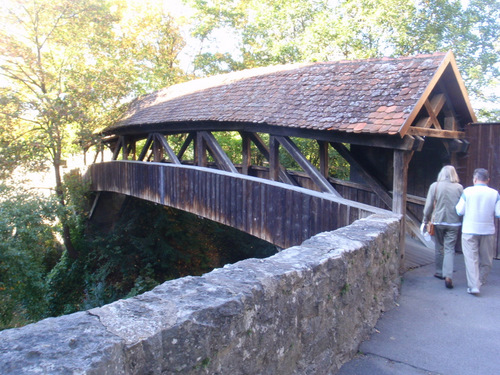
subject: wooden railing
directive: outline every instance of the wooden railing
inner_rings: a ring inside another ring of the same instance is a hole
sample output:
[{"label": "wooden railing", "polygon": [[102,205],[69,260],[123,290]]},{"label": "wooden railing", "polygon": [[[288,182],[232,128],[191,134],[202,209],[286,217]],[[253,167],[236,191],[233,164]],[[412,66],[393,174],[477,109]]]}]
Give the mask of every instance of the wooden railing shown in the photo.
[{"label": "wooden railing", "polygon": [[372,214],[393,215],[389,211],[315,191],[250,176],[207,168],[177,164],[129,161],[113,161],[91,165],[88,172],[91,182],[92,190],[120,193],[183,210],[241,230],[283,248],[298,245],[315,234],[336,229],[350,224],[356,220]]}]

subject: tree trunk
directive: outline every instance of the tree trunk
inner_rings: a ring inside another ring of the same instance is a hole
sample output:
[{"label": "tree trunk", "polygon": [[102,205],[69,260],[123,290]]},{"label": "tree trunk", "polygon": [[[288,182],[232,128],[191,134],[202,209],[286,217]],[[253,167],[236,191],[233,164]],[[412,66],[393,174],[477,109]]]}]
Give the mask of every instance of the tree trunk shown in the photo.
[{"label": "tree trunk", "polygon": [[[79,255],[74,246],[71,239],[70,233],[70,229],[66,221],[65,214],[61,219],[62,224],[63,228],[63,242],[66,249],[71,259],[77,259]],[[60,157],[59,160],[54,160],[54,166],[56,185],[56,193],[58,197],[60,203],[62,207],[66,207],[64,196],[62,180],[61,173],[61,168]]]}]

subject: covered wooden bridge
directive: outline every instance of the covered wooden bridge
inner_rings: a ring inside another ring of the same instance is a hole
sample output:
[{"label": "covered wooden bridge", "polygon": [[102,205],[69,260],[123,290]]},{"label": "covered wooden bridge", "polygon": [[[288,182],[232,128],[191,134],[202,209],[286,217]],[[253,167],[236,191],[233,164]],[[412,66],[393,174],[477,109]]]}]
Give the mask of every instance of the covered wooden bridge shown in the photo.
[{"label": "covered wooden bridge", "polygon": [[[443,164],[456,164],[458,155],[467,151],[468,143],[465,139],[465,127],[476,120],[452,52],[409,57],[299,64],[252,69],[178,84],[135,100],[122,120],[105,130],[103,141],[112,151],[112,160],[92,165],[90,171],[94,191],[123,193],[182,209],[238,228],[283,247],[297,244],[316,233],[337,228],[369,214],[391,211],[406,216],[407,229],[417,236],[425,194]],[[349,179],[333,178],[333,152],[349,164]],[[221,133],[238,140],[237,147],[222,143]],[[281,161],[286,153],[295,167],[286,169]],[[300,146],[302,140],[309,140],[307,150]]]}]

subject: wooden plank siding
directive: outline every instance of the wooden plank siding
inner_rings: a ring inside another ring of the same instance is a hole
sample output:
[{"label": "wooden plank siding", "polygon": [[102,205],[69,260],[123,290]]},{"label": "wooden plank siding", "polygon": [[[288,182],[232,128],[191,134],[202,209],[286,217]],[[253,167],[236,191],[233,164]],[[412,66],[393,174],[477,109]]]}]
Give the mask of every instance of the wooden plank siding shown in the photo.
[{"label": "wooden plank siding", "polygon": [[124,194],[186,211],[235,228],[253,235],[283,248],[298,245],[315,234],[336,229],[350,224],[356,220],[373,214],[392,215],[392,212],[327,194],[264,179],[205,168],[167,163],[161,163],[130,161],[113,161],[90,165],[88,173],[93,191],[106,191]]},{"label": "wooden plank siding", "polygon": [[[500,123],[469,124],[466,129],[466,138],[470,143],[468,153],[459,158],[458,163],[457,171],[464,188],[472,185],[472,179],[473,173],[476,168],[484,168],[488,170],[490,175],[490,181],[489,186],[500,191]],[[500,258],[500,220],[496,219],[496,258]]]}]

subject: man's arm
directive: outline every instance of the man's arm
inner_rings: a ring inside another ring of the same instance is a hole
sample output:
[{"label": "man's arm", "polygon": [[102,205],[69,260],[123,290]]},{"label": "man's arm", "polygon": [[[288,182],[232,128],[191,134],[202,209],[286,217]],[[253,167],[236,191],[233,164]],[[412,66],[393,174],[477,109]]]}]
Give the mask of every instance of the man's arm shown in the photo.
[{"label": "man's arm", "polygon": [[[464,216],[465,212],[465,206],[466,198],[464,193],[463,192],[455,208],[458,215],[460,216]],[[498,204],[500,201],[497,201]],[[500,205],[499,208],[500,210]]]}]

